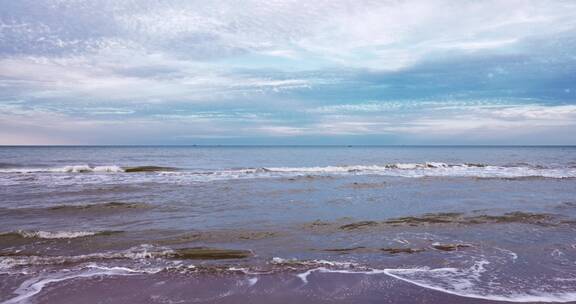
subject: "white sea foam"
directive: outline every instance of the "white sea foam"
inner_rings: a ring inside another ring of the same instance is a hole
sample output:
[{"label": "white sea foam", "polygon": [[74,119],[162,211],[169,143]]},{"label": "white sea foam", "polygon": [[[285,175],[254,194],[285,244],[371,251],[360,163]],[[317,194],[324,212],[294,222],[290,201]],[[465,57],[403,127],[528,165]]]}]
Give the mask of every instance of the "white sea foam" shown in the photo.
[{"label": "white sea foam", "polygon": [[78,165],[71,165],[69,166],[60,167],[52,168],[8,168],[0,169],[0,173],[88,173],[92,172],[101,173],[113,173],[124,172],[124,169],[118,166],[113,165],[107,166],[100,166]]},{"label": "white sea foam", "polygon": [[489,262],[480,260],[471,267],[466,269],[448,268],[439,268],[435,269],[425,268],[391,269],[385,269],[384,273],[392,277],[415,285],[421,287],[446,293],[463,297],[488,300],[524,303],[527,302],[548,302],[563,303],[576,301],[576,292],[558,291],[560,292],[538,290],[536,286],[527,290],[513,290],[516,289],[522,289],[517,286],[510,286],[511,290],[493,290],[491,286],[498,286],[498,284],[487,284],[481,281],[480,277],[485,270],[484,266]]},{"label": "white sea foam", "polygon": [[208,171],[189,171],[165,172],[159,173],[165,178],[180,182],[191,181],[208,181],[253,178],[273,178],[307,176],[331,176],[354,175],[370,175],[412,178],[433,177],[512,178],[528,178],[532,177],[543,178],[576,178],[576,168],[544,168],[525,166],[508,167],[498,166],[458,164],[434,163],[410,164],[368,165],[338,166],[308,167],[274,167],[220,170]]},{"label": "white sea foam", "polygon": [[[576,301],[576,292],[572,286],[576,278],[568,273],[549,276],[544,274],[540,277],[523,277],[515,277],[514,271],[501,270],[502,266],[509,267],[518,260],[518,255],[508,249],[494,248],[494,251],[481,250],[482,252],[455,255],[451,261],[461,266],[455,267],[430,268],[426,266],[406,268],[387,268],[381,269],[356,266],[348,268],[336,267],[329,265],[316,264],[312,261],[298,262],[305,267],[310,267],[295,275],[305,284],[308,284],[313,273],[329,273],[375,275],[385,275],[424,288],[463,297],[487,300],[524,303],[529,302],[546,302],[563,303]],[[297,264],[296,260],[285,260],[277,258],[278,263],[290,262]]]},{"label": "white sea foam", "polygon": [[123,259],[132,260],[137,260],[169,257],[174,251],[168,248],[156,247],[149,245],[140,245],[123,251],[113,252],[107,252],[69,256],[12,256],[0,257],[0,269],[5,270],[12,269],[16,267],[26,266],[49,265],[55,265],[75,263],[84,263],[98,261]]},{"label": "white sea foam", "polygon": [[[497,252],[505,254],[493,257],[489,256],[485,258],[483,253],[479,256],[466,256],[471,259],[468,267],[449,267],[437,268],[423,267],[379,269],[362,267],[355,263],[318,260],[303,261],[291,259],[273,258],[272,263],[278,266],[289,264],[287,268],[277,268],[276,272],[285,269],[293,270],[300,266],[305,271],[295,274],[304,284],[308,284],[313,273],[364,275],[385,275],[424,288],[463,297],[497,301],[518,302],[555,302],[560,303],[576,301],[576,294],[571,285],[574,281],[573,277],[543,278],[523,278],[519,280],[505,277],[508,272],[497,272],[500,263],[507,263],[499,258],[508,260],[518,258],[513,256],[504,249],[498,248]],[[83,264],[75,270],[58,273],[44,274],[24,282],[15,292],[16,296],[1,304],[27,303],[32,297],[40,292],[46,285],[70,279],[112,275],[129,275],[161,272],[164,267],[148,268],[109,267],[93,264]],[[101,254],[109,258],[128,257],[137,259],[163,256],[167,252],[151,246],[139,246],[130,250],[113,254]],[[244,272],[247,276],[244,286],[254,286],[258,281],[258,273],[240,268],[230,268],[229,270]],[[94,254],[82,257],[94,257]]]},{"label": "white sea foam", "polygon": [[326,273],[331,273],[352,274],[364,274],[368,275],[381,274],[385,273],[386,270],[374,269],[360,270],[338,269],[334,269],[323,267],[317,267],[298,274],[296,276],[301,279],[304,284],[308,284],[308,278],[311,274],[315,272]]},{"label": "white sea foam", "polygon": [[497,247],[494,248],[497,250],[499,250],[507,254],[511,257],[513,263],[515,263],[518,259],[518,254],[510,250]]},{"label": "white sea foam", "polygon": [[143,172],[134,172],[126,173],[123,168],[116,166],[100,166],[92,167],[85,165],[54,168],[32,168],[0,169],[0,185],[9,186],[24,184],[36,184],[48,186],[58,186],[74,184],[138,184],[148,182],[183,184],[226,180],[245,179],[290,178],[299,177],[367,175],[412,178],[435,177],[470,178],[504,178],[508,179],[525,178],[550,178],[554,179],[571,178],[576,178],[576,167],[561,167],[547,168],[527,165],[515,166],[503,166],[464,164],[452,164],[433,162],[426,163],[406,163],[375,165],[356,165],[297,167],[274,167],[206,170],[188,170]]},{"label": "white sea foam", "polygon": [[377,175],[407,177],[470,177],[503,178],[534,177],[563,178],[576,177],[576,169],[572,168],[539,168],[523,166],[517,167],[489,166],[483,166],[462,164],[452,165],[441,163],[426,163],[422,164],[404,164],[382,165],[337,166],[315,167],[288,167],[266,168],[265,172],[269,174],[278,173],[322,174],[344,174],[367,175]]},{"label": "white sea foam", "polygon": [[248,281],[248,285],[251,287],[255,285],[259,280],[259,278],[257,277],[251,277],[253,278],[249,278]]},{"label": "white sea foam", "polygon": [[308,276],[314,271],[318,271],[324,268],[314,268],[316,269],[311,269],[299,274],[297,274],[297,277],[301,279],[304,284],[307,284],[308,282]]},{"label": "white sea foam", "polygon": [[348,268],[353,267],[358,265],[357,263],[347,262],[330,261],[324,260],[306,260],[286,259],[278,257],[273,257],[271,263],[274,264],[292,264],[312,266],[330,266],[344,268]]},{"label": "white sea foam", "polygon": [[[498,301],[523,303],[534,302],[564,303],[576,301],[576,292],[566,291],[550,291],[540,290],[536,287],[526,290],[513,290],[516,289],[522,289],[517,286],[509,286],[510,289],[498,290],[491,287],[500,285],[496,282],[494,284],[483,282],[481,276],[486,270],[485,266],[490,263],[485,260],[475,262],[471,267],[462,269],[450,267],[442,268],[432,268],[424,267],[400,269],[373,269],[365,270],[343,269],[332,269],[324,267],[319,267],[307,270],[296,275],[304,284],[308,284],[310,275],[315,272],[324,273],[356,274],[373,275],[385,274],[393,278],[407,282],[420,287],[462,297]],[[562,280],[552,279],[556,282],[571,283],[570,279]]]},{"label": "white sea foam", "polygon": [[49,231],[17,231],[17,233],[26,238],[30,238],[53,239],[67,239],[84,237],[96,235],[100,232],[86,231],[57,231],[53,232]]},{"label": "white sea foam", "polygon": [[94,265],[90,265],[84,269],[76,271],[55,273],[47,273],[24,281],[14,292],[16,296],[1,303],[0,304],[17,304],[29,303],[32,297],[42,291],[47,285],[63,281],[80,278],[86,278],[104,276],[134,275],[139,274],[150,273],[150,272],[131,269],[126,267],[107,267]]}]

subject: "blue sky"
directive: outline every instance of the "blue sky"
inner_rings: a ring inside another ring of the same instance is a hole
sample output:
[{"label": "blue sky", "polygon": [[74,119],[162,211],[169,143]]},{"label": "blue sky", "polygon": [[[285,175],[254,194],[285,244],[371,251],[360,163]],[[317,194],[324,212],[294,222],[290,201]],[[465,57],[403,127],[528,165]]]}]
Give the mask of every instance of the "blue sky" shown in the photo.
[{"label": "blue sky", "polygon": [[0,0],[0,144],[576,144],[576,1],[487,0],[483,1],[445,0],[402,1],[324,0],[311,1],[281,0],[270,1],[100,0]]}]

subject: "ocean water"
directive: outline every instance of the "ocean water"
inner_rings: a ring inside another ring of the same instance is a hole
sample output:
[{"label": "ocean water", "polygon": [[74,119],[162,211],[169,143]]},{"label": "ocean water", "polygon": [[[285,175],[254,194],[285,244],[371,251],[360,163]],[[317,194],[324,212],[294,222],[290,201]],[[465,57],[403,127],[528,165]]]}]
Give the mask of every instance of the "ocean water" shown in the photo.
[{"label": "ocean water", "polygon": [[435,303],[576,302],[576,147],[366,147],[362,146],[298,147],[177,147],[147,146],[139,147],[0,147],[0,303]]}]

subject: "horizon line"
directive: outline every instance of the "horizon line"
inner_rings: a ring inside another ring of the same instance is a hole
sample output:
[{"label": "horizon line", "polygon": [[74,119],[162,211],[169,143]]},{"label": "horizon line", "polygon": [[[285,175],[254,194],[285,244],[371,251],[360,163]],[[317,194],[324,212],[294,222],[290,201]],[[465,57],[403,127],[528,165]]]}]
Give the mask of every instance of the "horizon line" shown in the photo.
[{"label": "horizon line", "polygon": [[15,147],[576,147],[576,144],[509,144],[505,145],[497,144],[55,144],[21,145],[15,144],[13,145],[0,145],[0,148]]}]

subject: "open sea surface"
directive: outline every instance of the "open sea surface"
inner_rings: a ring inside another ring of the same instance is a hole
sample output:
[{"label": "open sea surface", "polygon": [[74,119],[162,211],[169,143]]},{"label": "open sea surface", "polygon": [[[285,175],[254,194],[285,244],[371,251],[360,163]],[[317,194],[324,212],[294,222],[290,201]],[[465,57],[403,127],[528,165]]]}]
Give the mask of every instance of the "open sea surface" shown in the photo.
[{"label": "open sea surface", "polygon": [[539,302],[576,303],[576,147],[489,147],[361,146],[187,146],[79,147],[0,147],[0,303],[321,303],[460,303]]}]

